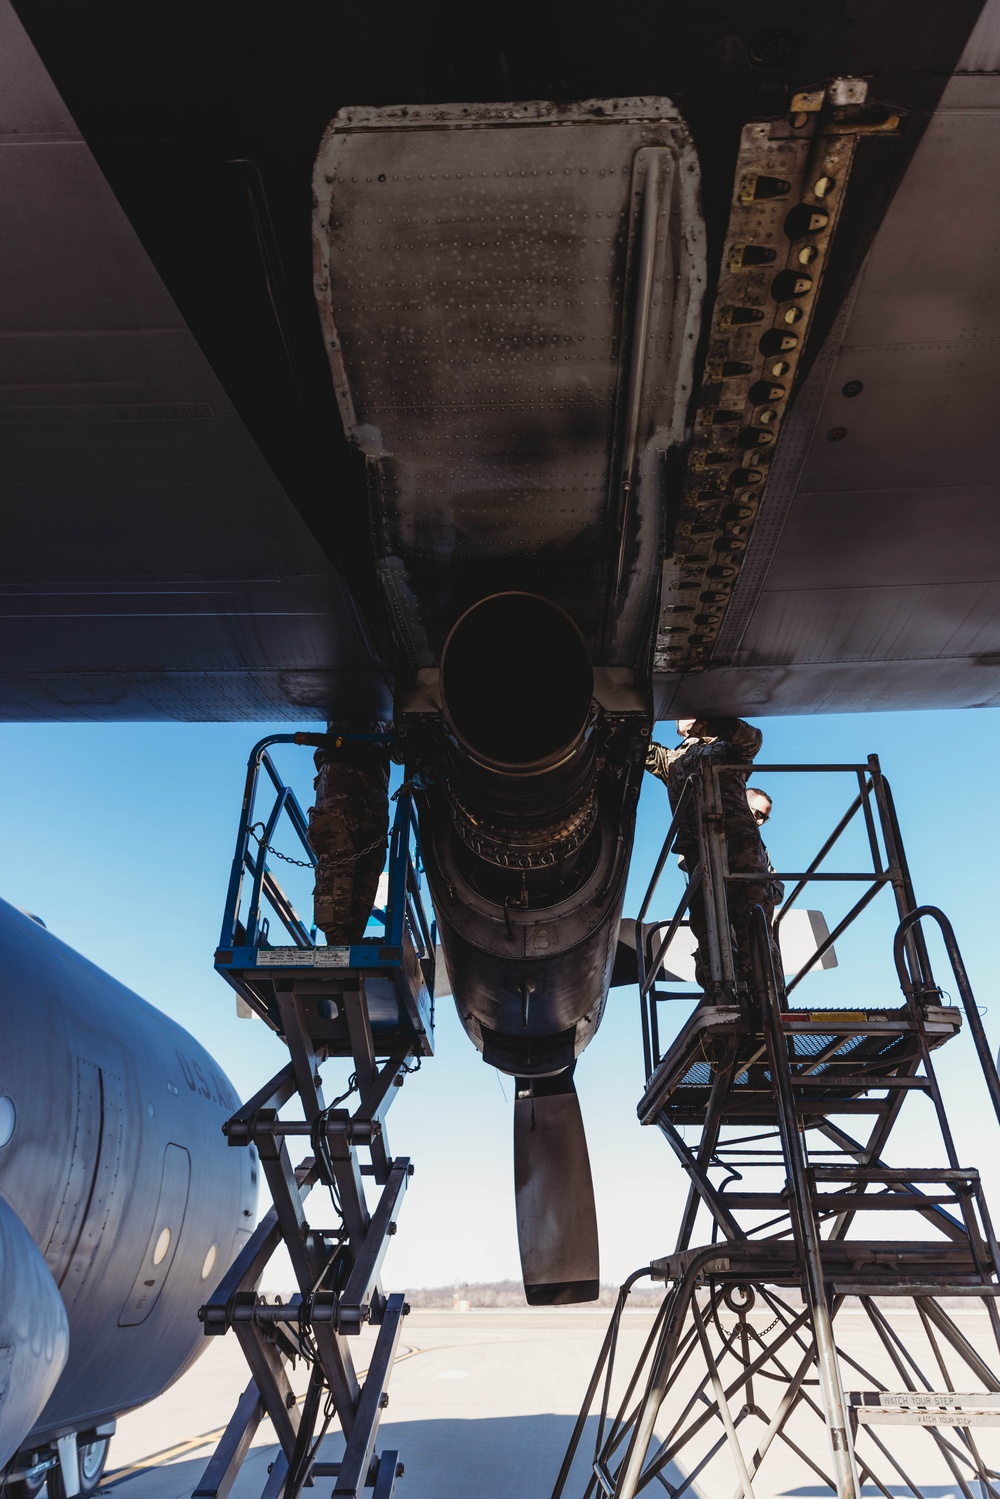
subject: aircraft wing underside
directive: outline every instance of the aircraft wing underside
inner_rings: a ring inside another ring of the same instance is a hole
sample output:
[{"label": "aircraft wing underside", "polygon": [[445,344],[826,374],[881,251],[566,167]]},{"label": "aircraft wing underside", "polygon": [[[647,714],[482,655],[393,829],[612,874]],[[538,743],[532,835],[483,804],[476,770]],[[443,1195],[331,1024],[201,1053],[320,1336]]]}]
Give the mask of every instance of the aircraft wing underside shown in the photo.
[{"label": "aircraft wing underside", "polygon": [[[215,84],[192,71],[175,118],[163,106],[172,56],[143,99],[143,75],[117,95],[90,55],[74,70],[74,22],[56,26],[56,7],[25,2],[2,10],[0,153],[3,483],[6,494],[0,625],[0,718],[73,719],[312,717],[389,712],[391,631],[409,636],[411,668],[427,667],[455,614],[515,556],[550,567],[571,611],[608,610],[618,562],[612,498],[628,364],[610,356],[586,371],[586,399],[539,424],[542,385],[528,381],[510,391],[451,371],[436,388],[435,453],[400,476],[369,429],[346,443],[311,288],[308,180],[324,128],[342,105],[401,103],[405,36],[394,40],[382,87],[328,97],[287,90],[247,126],[227,77],[227,118],[208,127],[197,112]],[[872,97],[898,110],[915,146],[889,205],[861,223],[845,211],[837,236],[869,249],[816,335],[790,400],[750,530],[719,603],[661,612],[653,682],[656,716],[709,707],[755,714],[1000,703],[1000,427],[995,416],[1000,320],[1000,204],[992,182],[1000,155],[1000,0],[970,1],[864,44],[901,61],[872,82]],[[653,55],[608,67],[608,96],[666,95],[690,125],[701,164],[709,251],[705,307],[711,308],[728,206],[738,188],[732,160],[706,127],[716,97],[700,60],[687,97],[674,53],[657,88]],[[747,78],[725,95],[745,123],[774,91],[877,68],[823,46],[842,6],[816,6],[799,48],[754,59],[755,37],[709,36],[704,55]],[[369,531],[370,512],[402,534],[417,512],[386,518],[385,496],[414,495],[427,510],[385,613],[375,581],[387,582],[385,532]],[[482,432],[455,424],[448,442],[439,407],[464,395],[489,407],[489,438],[460,470]],[[663,362],[645,417],[684,458]],[[456,70],[431,96],[503,98],[502,81]],[[612,305],[605,276],[595,347],[611,350],[632,312]],[[651,611],[648,575],[625,610],[625,660]],[[362,307],[350,329],[353,392],[375,323]],[[422,371],[414,366],[405,438],[418,437]],[[554,519],[563,482],[580,521],[575,538]],[[546,98],[542,71],[510,89],[508,97]],[[421,599],[403,628],[391,612],[413,584]],[[574,97],[604,97],[596,60],[579,92]],[[544,483],[520,461],[528,450],[543,457]],[[112,8],[90,14],[95,50]],[[659,519],[670,548],[670,475]],[[214,176],[198,153],[207,138],[221,165]],[[539,194],[537,224],[558,205]],[[408,404],[395,369],[394,407]],[[568,240],[567,266],[586,269]]]},{"label": "aircraft wing underside", "polygon": [[8,5],[0,6],[0,136],[2,380],[0,403],[4,540],[0,579],[0,717],[12,720],[324,718],[328,704],[347,699],[363,712],[386,714],[390,700],[388,671],[343,577],[298,514],[182,318]]}]

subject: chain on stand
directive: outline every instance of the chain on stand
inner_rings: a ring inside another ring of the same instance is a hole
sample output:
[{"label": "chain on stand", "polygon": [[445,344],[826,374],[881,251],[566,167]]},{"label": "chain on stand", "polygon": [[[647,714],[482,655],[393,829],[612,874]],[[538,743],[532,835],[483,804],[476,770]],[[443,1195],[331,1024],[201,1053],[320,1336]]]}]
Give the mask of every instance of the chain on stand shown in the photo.
[{"label": "chain on stand", "polygon": [[[311,869],[316,865],[312,859],[300,860],[278,851],[255,831],[259,828],[266,834],[265,823],[257,822],[248,829],[248,834],[258,845],[263,854],[267,854],[292,866]],[[322,863],[329,868],[339,868],[348,866],[385,845],[386,835],[380,834],[373,842],[363,849],[340,859],[323,858]]]}]

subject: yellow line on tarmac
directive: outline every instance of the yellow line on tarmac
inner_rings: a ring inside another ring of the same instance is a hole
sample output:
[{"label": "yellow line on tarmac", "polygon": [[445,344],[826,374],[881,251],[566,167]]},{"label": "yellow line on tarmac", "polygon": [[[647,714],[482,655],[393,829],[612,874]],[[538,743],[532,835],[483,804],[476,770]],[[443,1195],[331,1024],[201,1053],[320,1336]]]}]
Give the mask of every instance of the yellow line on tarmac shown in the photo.
[{"label": "yellow line on tarmac", "polygon": [[[97,1494],[108,1492],[134,1476],[195,1451],[207,1445],[217,1443],[228,1428],[223,1426],[175,1444],[123,1468],[113,1470],[105,1475]],[[404,1347],[395,1357],[393,1367],[418,1353],[419,1349]],[[363,1381],[368,1372],[367,1368],[358,1374],[359,1380]],[[305,1398],[305,1393],[297,1398],[296,1404],[301,1405]]]},{"label": "yellow line on tarmac", "polygon": [[136,1474],[181,1456],[220,1439],[226,1430],[224,1426],[195,1438],[191,1438],[155,1453],[146,1458],[120,1469],[112,1470],[102,1482],[100,1492],[104,1492]]}]

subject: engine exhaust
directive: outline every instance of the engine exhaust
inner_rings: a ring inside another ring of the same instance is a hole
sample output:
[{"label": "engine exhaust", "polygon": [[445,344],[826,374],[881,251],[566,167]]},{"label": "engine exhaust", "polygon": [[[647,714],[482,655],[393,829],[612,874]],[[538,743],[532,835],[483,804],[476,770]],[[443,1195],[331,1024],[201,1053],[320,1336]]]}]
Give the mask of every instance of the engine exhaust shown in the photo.
[{"label": "engine exhaust", "polygon": [[509,592],[488,597],[467,610],[449,633],[441,659],[441,690],[446,720],[458,745],[479,766],[498,775],[514,776],[522,780],[542,776],[564,764],[580,745],[589,720],[593,690],[593,671],[586,642],[570,617],[555,604],[529,593]]},{"label": "engine exhaust", "polygon": [[476,857],[499,868],[521,870],[525,875],[564,864],[592,832],[596,814],[594,798],[595,754],[592,731],[593,672],[587,646],[574,622],[558,606],[526,592],[490,596],[466,612],[450,632],[442,657],[441,682],[453,796],[452,813],[459,838]]}]

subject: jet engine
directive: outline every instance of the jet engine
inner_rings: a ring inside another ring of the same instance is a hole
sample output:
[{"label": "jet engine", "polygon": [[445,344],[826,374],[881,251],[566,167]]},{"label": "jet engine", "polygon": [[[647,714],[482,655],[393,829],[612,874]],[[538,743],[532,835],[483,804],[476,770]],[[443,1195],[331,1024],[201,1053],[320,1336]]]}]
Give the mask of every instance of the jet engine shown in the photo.
[{"label": "jet engine", "polygon": [[[4,1293],[0,1317],[0,1344],[12,1349],[15,1378],[25,1345],[39,1349],[31,1397],[19,1386],[17,1400],[0,1400],[0,1462],[19,1450],[10,1472],[41,1474],[55,1440],[73,1433],[89,1455],[114,1417],[155,1397],[193,1361],[205,1341],[196,1311],[252,1230],[257,1196],[257,1161],[251,1152],[229,1151],[220,1126],[239,1104],[233,1088],[205,1050],[183,1029],[49,933],[39,922],[0,901],[0,1005],[4,1039],[0,1064],[0,1245]],[[37,1320],[6,1334],[6,1323],[32,1304]],[[27,1279],[36,1290],[21,1294]]]},{"label": "jet engine", "polygon": [[599,1290],[596,1217],[585,1134],[572,1079],[574,1063],[600,1025],[615,955],[645,743],[637,727],[603,711],[594,701],[594,674],[586,641],[571,618],[554,603],[524,591],[488,596],[465,612],[452,628],[441,655],[440,686],[442,739],[423,799],[423,844],[442,948],[461,1022],[487,1062],[516,1077],[515,1176],[520,1246],[527,1298],[536,1304],[592,1299]]},{"label": "jet engine", "polygon": [[594,679],[586,642],[569,616],[546,600],[523,592],[485,598],[454,624],[441,657],[441,688],[446,750],[436,785],[427,793],[428,867],[442,947],[463,1024],[488,1063],[521,1078],[549,1076],[568,1070],[595,1032],[603,1013],[628,863],[620,836],[623,767],[609,764],[598,711],[593,703]]}]

